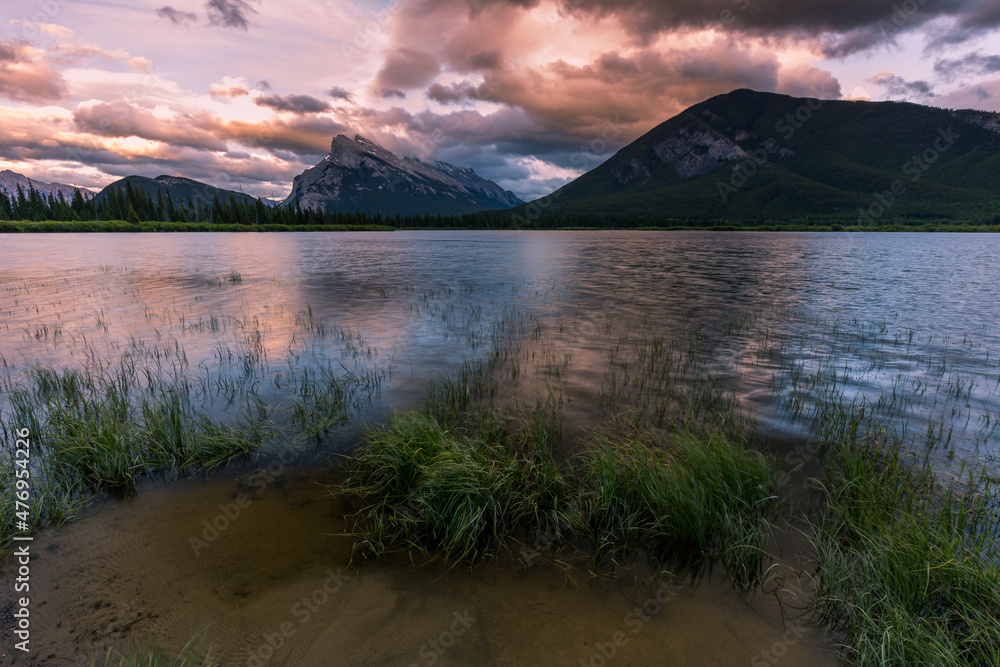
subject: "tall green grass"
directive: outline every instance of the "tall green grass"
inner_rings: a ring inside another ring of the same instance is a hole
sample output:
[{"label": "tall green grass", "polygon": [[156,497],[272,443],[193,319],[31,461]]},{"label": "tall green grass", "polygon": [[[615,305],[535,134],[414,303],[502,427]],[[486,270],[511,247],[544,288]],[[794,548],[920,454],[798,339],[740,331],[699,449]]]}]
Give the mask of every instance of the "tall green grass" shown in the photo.
[{"label": "tall green grass", "polygon": [[767,547],[768,517],[777,498],[773,462],[762,454],[735,443],[723,435],[682,433],[670,438],[668,442],[633,440],[614,442],[602,439],[596,449],[581,456],[578,476],[582,490],[584,518],[597,560],[613,560],[638,548],[680,566],[697,565],[705,559],[723,562],[734,584],[744,589],[755,582],[770,556]]},{"label": "tall green grass", "polygon": [[356,519],[365,536],[365,544],[379,553],[399,543],[423,549],[434,548],[447,558],[484,557],[502,541],[519,519],[519,505],[523,499],[524,484],[522,471],[511,451],[449,433],[431,417],[412,414],[371,432],[364,452],[352,460],[350,477],[347,485],[353,493],[361,496],[362,505]]},{"label": "tall green grass", "polygon": [[[996,444],[997,424],[992,412],[998,386],[985,379],[997,362],[967,335],[955,341],[934,332],[893,331],[887,321],[836,321],[824,328],[813,323],[808,340],[794,336],[794,312],[768,318],[750,314],[727,322],[726,333],[746,340],[743,361],[773,369],[772,386],[786,419],[806,425],[815,445],[792,453],[788,460],[802,468],[813,451],[819,472],[809,482],[819,491],[818,504],[805,518],[817,569],[807,573],[816,588],[810,606],[815,621],[826,626],[838,636],[846,663],[860,665],[1000,665],[1000,493],[996,478],[986,471]],[[969,459],[955,458],[960,446]]]},{"label": "tall green grass", "polygon": [[559,455],[562,432],[560,404],[552,395],[527,407],[515,404],[500,409],[492,400],[497,390],[490,378],[502,369],[468,363],[456,376],[442,379],[430,392],[419,410],[396,416],[389,424],[369,429],[364,442],[348,462],[348,477],[337,493],[356,509],[352,517],[357,550],[378,556],[392,551],[411,549],[450,561],[494,557],[541,534],[553,545],[570,545],[589,554],[596,572],[611,569],[641,552],[655,560],[694,568],[705,561],[722,562],[738,587],[748,589],[757,581],[767,560],[767,517],[774,507],[776,488],[773,461],[727,434],[709,429],[668,433],[651,425],[606,428],[589,436],[576,456]]},{"label": "tall green grass", "polygon": [[938,479],[925,457],[907,452],[900,440],[864,430],[859,435],[831,442],[824,485],[826,516],[815,528],[813,539],[817,555],[819,588],[812,607],[820,620],[844,635],[844,654],[853,665],[1000,665],[1000,493],[994,479],[982,474],[969,474],[964,483]]},{"label": "tall green grass", "polygon": [[190,383],[172,378],[163,379],[125,358],[117,367],[99,366],[61,371],[37,367],[29,370],[25,382],[7,382],[9,410],[0,415],[0,491],[1,553],[10,547],[15,519],[13,492],[13,429],[28,428],[31,434],[30,529],[36,529],[68,520],[93,499],[103,494],[132,496],[143,479],[156,475],[181,476],[215,469],[238,457],[250,456],[278,438],[285,447],[308,440],[319,440],[347,419],[379,385],[382,377],[375,373],[338,377],[324,369],[298,377],[298,392],[290,407],[271,409],[241,386],[257,372],[252,369],[239,378],[219,378],[219,390],[232,385],[230,402],[242,395],[246,405],[235,417],[225,421],[195,408]]}]

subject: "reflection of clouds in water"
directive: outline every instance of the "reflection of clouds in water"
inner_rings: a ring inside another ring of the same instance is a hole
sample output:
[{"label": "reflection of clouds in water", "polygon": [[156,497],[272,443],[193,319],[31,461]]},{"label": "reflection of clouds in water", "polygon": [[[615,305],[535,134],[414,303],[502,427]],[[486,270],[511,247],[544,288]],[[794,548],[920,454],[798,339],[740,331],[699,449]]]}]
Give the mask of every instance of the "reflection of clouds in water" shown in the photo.
[{"label": "reflection of clouds in water", "polygon": [[[992,259],[1000,250],[1000,240],[958,235],[849,235],[686,232],[439,232],[336,234],[207,234],[10,236],[0,251],[1,350],[15,373],[33,364],[60,367],[88,363],[85,348],[108,363],[127,353],[154,352],[168,370],[185,353],[189,370],[226,368],[217,355],[229,348],[237,362],[259,341],[271,370],[356,362],[394,369],[381,398],[397,408],[414,399],[430,381],[485,353],[491,345],[492,327],[514,312],[525,319],[525,351],[571,360],[559,386],[580,405],[599,393],[612,343],[645,333],[673,339],[698,328],[710,334],[716,372],[734,379],[733,388],[762,413],[782,409],[769,394],[769,373],[781,370],[781,358],[816,365],[839,356],[858,370],[850,391],[891,389],[895,376],[936,378],[936,370],[911,366],[914,355],[946,359],[946,372],[978,378],[969,401],[996,412],[994,365],[982,363],[986,349],[1000,347],[992,304],[1000,302],[1000,269]],[[893,332],[916,331],[913,351],[884,347],[885,368],[867,373],[863,365],[878,350],[869,342],[851,350],[838,349],[831,322],[886,320]],[[776,338],[789,341],[778,358],[769,359],[718,332],[744,312],[796,313],[770,322]],[[981,348],[965,349],[960,342],[967,333]],[[544,341],[529,340],[536,324],[544,330]],[[227,279],[235,271],[243,281]]]}]

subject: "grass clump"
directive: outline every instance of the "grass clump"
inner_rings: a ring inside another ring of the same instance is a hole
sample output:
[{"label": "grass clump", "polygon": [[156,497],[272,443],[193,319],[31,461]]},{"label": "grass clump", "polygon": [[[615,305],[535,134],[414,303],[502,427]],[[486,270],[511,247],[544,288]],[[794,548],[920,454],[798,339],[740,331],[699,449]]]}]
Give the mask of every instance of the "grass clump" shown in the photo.
[{"label": "grass clump", "polygon": [[971,476],[965,485],[939,484],[925,459],[905,456],[899,442],[864,434],[856,439],[840,441],[830,452],[825,493],[828,516],[814,536],[819,568],[819,589],[813,605],[818,617],[845,636],[844,653],[853,665],[1000,665],[1000,550],[998,546],[1000,497],[993,479]]},{"label": "grass clump", "polygon": [[32,437],[36,443],[36,461],[49,472],[41,478],[59,485],[70,494],[107,492],[119,495],[131,495],[142,478],[155,471],[181,472],[211,467],[259,448],[266,436],[266,430],[252,421],[232,426],[215,421],[188,408],[176,392],[167,391],[150,396],[138,391],[124,372],[113,375],[99,375],[76,371],[55,372],[45,369],[34,369],[32,388],[17,390],[13,397],[14,421],[31,425]]},{"label": "grass clump", "polygon": [[398,549],[412,548],[447,560],[476,559],[492,555],[542,533],[553,543],[574,544],[592,553],[594,564],[602,570],[641,550],[654,559],[695,567],[705,559],[723,562],[733,581],[744,590],[757,580],[766,559],[766,516],[773,505],[775,484],[772,463],[765,457],[722,436],[703,438],[684,433],[668,443],[633,440],[617,442],[605,438],[592,450],[560,465],[551,456],[551,428],[539,426],[539,418],[521,415],[510,428],[495,414],[480,410],[474,435],[443,427],[433,415],[415,412],[397,417],[387,425],[369,431],[365,444],[349,463],[349,474],[340,492],[358,504],[353,518],[358,547],[378,555]]},{"label": "grass clump", "polygon": [[72,370],[60,372],[42,368],[31,369],[30,382],[12,389],[10,396],[10,414],[0,414],[0,489],[7,491],[0,495],[0,554],[10,548],[16,518],[12,489],[14,485],[14,423],[30,431],[29,529],[62,524],[99,495],[128,496],[135,494],[137,486],[144,478],[158,473],[179,474],[208,469],[259,449],[271,433],[261,421],[247,418],[228,425],[195,412],[177,391],[150,391],[139,388],[125,365],[116,372],[96,373]]},{"label": "grass clump", "polygon": [[400,544],[429,553],[433,551],[447,560],[469,558],[474,560],[492,554],[516,530],[557,504],[553,499],[562,495],[563,480],[560,476],[538,470],[538,464],[501,445],[467,437],[443,428],[434,417],[412,412],[370,432],[364,450],[351,461],[349,477],[343,488],[360,500],[361,507],[354,519],[363,538],[361,545],[381,554]]},{"label": "grass clump", "polygon": [[685,432],[672,438],[668,445],[632,440],[623,442],[601,441],[596,449],[583,456],[579,475],[582,485],[584,515],[597,561],[614,560],[638,548],[681,565],[696,565],[705,558],[721,561],[737,587],[746,587],[756,580],[769,556],[766,543],[767,517],[777,498],[773,463],[764,456],[719,434],[693,435]]}]

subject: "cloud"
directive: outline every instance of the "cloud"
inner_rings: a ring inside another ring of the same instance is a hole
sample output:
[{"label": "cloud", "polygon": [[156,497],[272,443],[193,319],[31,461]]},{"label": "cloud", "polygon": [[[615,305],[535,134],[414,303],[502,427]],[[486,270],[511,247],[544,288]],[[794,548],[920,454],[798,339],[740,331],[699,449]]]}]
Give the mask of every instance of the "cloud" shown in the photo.
[{"label": "cloud", "polygon": [[224,76],[221,82],[211,84],[208,89],[211,96],[219,98],[236,98],[249,95],[250,89],[244,77],[235,77]]},{"label": "cloud", "polygon": [[[299,157],[321,155],[328,151],[330,138],[347,130],[347,126],[330,118],[313,116],[284,119],[277,117],[264,121],[252,122],[218,117],[205,111],[177,112],[169,116],[159,116],[122,100],[110,103],[83,104],[71,115],[76,131],[100,138],[120,138],[135,137],[163,144],[162,149],[169,147],[186,147],[204,151],[223,152],[228,150],[227,142],[234,141],[248,147],[268,152],[290,151]],[[125,150],[119,145],[110,145],[111,150]]]},{"label": "cloud", "polygon": [[512,67],[486,73],[480,81],[465,80],[448,85],[434,83],[426,91],[427,97],[440,104],[451,105],[485,101],[520,109],[550,131],[586,141],[601,135],[603,123],[615,118],[626,127],[619,140],[630,140],[690,105],[715,95],[741,87],[839,99],[841,92],[839,82],[827,71],[805,64],[783,65],[772,51],[764,48],[717,39],[708,44],[676,50],[650,47],[624,52],[610,51],[593,55],[589,62],[575,63],[560,60],[531,67]]},{"label": "cloud", "polygon": [[463,103],[470,100],[482,98],[479,92],[480,88],[467,82],[463,82],[447,86],[437,83],[432,84],[427,91],[428,98],[438,103],[446,105]]},{"label": "cloud", "polygon": [[62,74],[47,64],[28,56],[29,49],[25,43],[17,44],[0,42],[0,96],[14,101],[34,103],[51,102],[61,99],[66,95],[67,85]]},{"label": "cloud", "polygon": [[944,77],[952,77],[964,74],[982,74],[1000,72],[1000,55],[984,55],[977,51],[956,59],[940,59],[935,62],[934,67],[935,73]]},{"label": "cloud", "polygon": [[269,91],[272,89],[272,85],[266,80],[257,81],[256,88],[262,91]]},{"label": "cloud", "polygon": [[197,15],[192,12],[179,11],[168,5],[160,8],[156,10],[157,16],[169,20],[172,24],[186,27],[197,23]]},{"label": "cloud", "polygon": [[489,70],[501,67],[503,60],[502,51],[498,48],[488,50],[475,53],[469,58],[469,67],[476,70]]},{"label": "cloud", "polygon": [[209,22],[213,25],[240,29],[245,31],[249,30],[249,19],[247,15],[258,12],[245,0],[208,0],[205,5]]},{"label": "cloud", "polygon": [[291,95],[283,97],[275,94],[257,96],[253,102],[258,106],[270,108],[277,111],[283,111],[298,114],[321,113],[331,110],[330,105],[325,101],[306,95]]},{"label": "cloud", "polygon": [[0,43],[0,62],[8,61],[12,62],[18,60],[18,52],[12,44]]},{"label": "cloud", "polygon": [[390,99],[394,98],[399,99],[406,99],[407,95],[402,90],[396,89],[384,88],[378,91],[378,95],[384,99]]},{"label": "cloud", "polygon": [[168,118],[159,117],[148,111],[124,102],[118,101],[110,103],[98,103],[79,107],[72,116],[78,130],[105,137],[136,137],[171,145],[218,151],[226,149],[225,141],[212,131],[217,124],[207,113],[183,114]]},{"label": "cloud", "polygon": [[326,92],[326,95],[335,100],[343,100],[352,103],[354,103],[353,95],[348,91],[341,87],[335,86]]},{"label": "cloud", "polygon": [[338,134],[350,132],[347,125],[325,116],[297,116],[287,119],[277,117],[261,122],[251,122],[214,118],[211,127],[212,131],[221,138],[236,141],[248,147],[265,150],[277,156],[287,150],[286,157],[297,159],[322,156],[328,153],[331,139]]},{"label": "cloud", "polygon": [[838,99],[842,97],[842,92],[840,83],[830,72],[810,65],[793,65],[779,69],[779,80],[776,92],[798,97],[810,97],[822,99]]},{"label": "cloud", "polygon": [[951,108],[967,108],[998,112],[1000,108],[1000,78],[994,78],[969,85],[961,86],[940,96],[935,100],[936,104]]},{"label": "cloud", "polygon": [[435,56],[430,53],[407,48],[399,48],[389,53],[375,78],[376,85],[381,88],[403,90],[420,88],[428,84],[441,72],[441,68]]},{"label": "cloud", "polygon": [[911,97],[936,97],[930,84],[926,81],[921,80],[915,81],[907,81],[902,77],[887,71],[876,74],[866,80],[885,89],[888,97],[901,97],[905,99]]},{"label": "cloud", "polygon": [[826,34],[819,37],[820,51],[825,58],[834,59],[843,58],[880,47],[888,47],[895,44],[891,35],[887,30],[876,25],[872,25],[850,30],[844,33]]},{"label": "cloud", "polygon": [[896,35],[914,31],[932,22],[944,20],[937,38],[941,44],[961,42],[1000,25],[1000,4],[991,0],[808,0],[652,0],[415,0],[410,5],[410,14],[421,16],[444,10],[473,22],[508,11],[523,13],[540,10],[554,5],[562,16],[585,21],[612,21],[621,25],[637,44],[650,44],[659,36],[681,32],[711,30],[771,39],[822,39],[827,57],[841,57],[892,44]]}]

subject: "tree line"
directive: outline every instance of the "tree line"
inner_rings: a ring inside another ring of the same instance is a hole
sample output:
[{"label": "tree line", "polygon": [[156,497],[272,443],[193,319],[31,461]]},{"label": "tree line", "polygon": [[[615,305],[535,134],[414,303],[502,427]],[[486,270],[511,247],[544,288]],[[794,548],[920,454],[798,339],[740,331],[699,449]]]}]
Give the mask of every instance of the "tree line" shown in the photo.
[{"label": "tree line", "polygon": [[[362,227],[385,226],[400,229],[557,229],[696,228],[733,229],[791,225],[805,229],[854,225],[855,221],[848,216],[832,214],[777,220],[767,218],[730,220],[689,217],[659,213],[645,214],[635,213],[627,214],[533,210],[530,206],[457,215],[437,215],[425,214],[388,216],[377,212],[329,211],[282,205],[272,206],[259,199],[232,197],[221,201],[217,194],[210,203],[190,196],[178,203],[168,191],[158,191],[155,195],[127,183],[107,189],[101,197],[85,199],[78,188],[68,202],[63,194],[41,193],[31,185],[26,191],[18,185],[12,195],[0,190],[0,221],[61,222],[123,221],[137,225],[150,222],[169,222],[253,226],[321,227]],[[974,216],[951,219],[898,219],[882,221],[885,225],[924,226],[931,223],[939,224],[999,225],[999,215],[990,219]]]},{"label": "tree line", "polygon": [[369,225],[386,224],[384,217],[378,214],[355,212],[332,212],[293,206],[270,206],[259,198],[254,201],[232,197],[221,200],[216,193],[211,202],[189,197],[176,202],[169,191],[157,191],[155,195],[127,182],[123,185],[104,190],[102,196],[85,199],[78,188],[69,200],[61,193],[41,193],[30,184],[26,192],[19,184],[11,195],[0,189],[0,220],[21,221],[105,221],[120,220],[137,224],[144,221],[255,225],[269,225],[273,224],[301,226],[338,225]]}]

